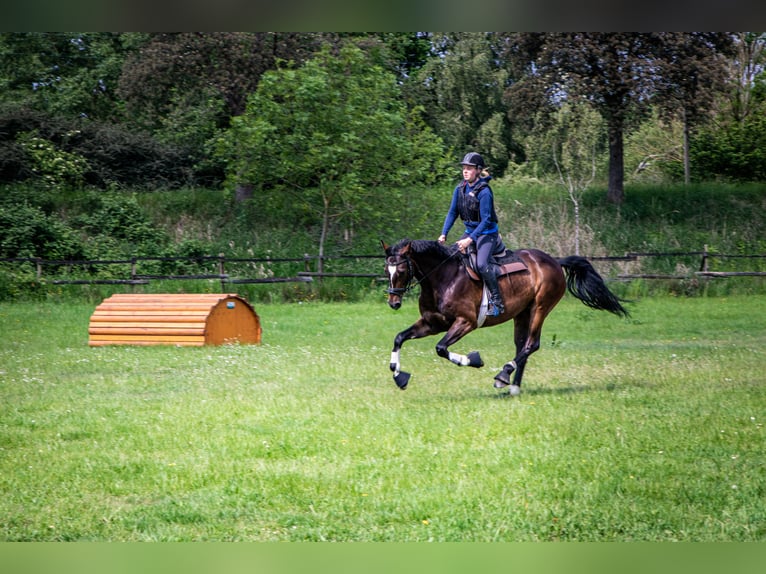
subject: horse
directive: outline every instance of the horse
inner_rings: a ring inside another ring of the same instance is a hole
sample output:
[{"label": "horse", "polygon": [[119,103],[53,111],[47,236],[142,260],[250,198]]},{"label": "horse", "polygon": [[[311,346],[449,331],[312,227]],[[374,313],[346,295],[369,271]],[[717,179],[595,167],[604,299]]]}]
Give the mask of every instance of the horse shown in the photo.
[{"label": "horse", "polygon": [[480,277],[471,271],[466,256],[453,245],[448,247],[435,241],[403,239],[392,247],[381,241],[386,257],[385,261],[388,280],[388,305],[394,310],[401,308],[403,295],[416,286],[420,287],[419,305],[420,317],[414,324],[396,335],[391,355],[390,366],[396,385],[403,390],[407,388],[411,374],[401,370],[400,351],[404,342],[446,332],[436,345],[436,354],[459,366],[481,367],[485,364],[477,350],[464,355],[450,351],[450,347],[477,328],[494,326],[513,319],[515,355],[494,378],[494,388],[501,389],[510,385],[510,395],[520,395],[523,375],[529,356],[539,349],[544,320],[568,291],[588,307],[628,318],[629,313],[622,305],[623,300],[610,291],[603,279],[585,257],[575,255],[557,259],[539,249],[518,249],[496,259],[496,263],[508,272],[500,276],[498,281],[506,310],[497,317],[487,313],[487,295]]}]

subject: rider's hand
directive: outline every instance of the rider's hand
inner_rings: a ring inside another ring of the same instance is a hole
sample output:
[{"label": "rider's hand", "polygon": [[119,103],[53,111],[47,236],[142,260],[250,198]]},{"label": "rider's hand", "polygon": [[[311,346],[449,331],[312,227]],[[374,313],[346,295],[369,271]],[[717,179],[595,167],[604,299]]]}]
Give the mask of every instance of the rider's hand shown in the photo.
[{"label": "rider's hand", "polygon": [[456,244],[461,253],[465,253],[466,251],[470,246],[473,241],[470,237],[466,237],[466,238],[459,240]]},{"label": "rider's hand", "polygon": [[438,243],[442,244],[446,242],[446,235],[442,234],[443,235],[440,235],[438,239]]}]

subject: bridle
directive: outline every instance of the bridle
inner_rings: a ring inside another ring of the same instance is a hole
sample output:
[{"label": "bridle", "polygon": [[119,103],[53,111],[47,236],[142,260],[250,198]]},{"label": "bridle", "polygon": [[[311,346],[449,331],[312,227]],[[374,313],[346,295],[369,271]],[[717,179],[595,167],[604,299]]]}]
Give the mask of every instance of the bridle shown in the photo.
[{"label": "bridle", "polygon": [[411,258],[406,255],[403,256],[397,253],[398,260],[390,265],[398,267],[403,260],[406,263],[408,276],[407,281],[404,287],[396,288],[391,287],[386,290],[386,293],[401,297],[412,289],[420,284],[443,265],[461,252],[456,251],[443,260],[420,279],[416,281],[414,273],[414,267]]},{"label": "bridle", "polygon": [[408,276],[405,286],[399,288],[389,287],[385,292],[391,295],[395,295],[401,297],[408,292],[422,281],[422,279],[413,285],[414,273],[413,265],[410,257],[406,256],[401,256],[397,253],[398,260],[390,264],[392,266],[398,267],[402,260],[406,263]]}]

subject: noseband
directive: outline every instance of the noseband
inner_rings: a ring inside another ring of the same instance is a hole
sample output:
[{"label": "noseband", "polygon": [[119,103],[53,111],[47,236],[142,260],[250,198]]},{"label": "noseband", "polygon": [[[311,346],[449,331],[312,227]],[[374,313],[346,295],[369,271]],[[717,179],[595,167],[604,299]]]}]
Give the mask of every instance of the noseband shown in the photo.
[{"label": "noseband", "polygon": [[407,272],[408,274],[407,281],[404,287],[396,288],[391,287],[386,290],[386,293],[402,297],[406,293],[410,291],[414,286],[413,284],[414,274],[412,262],[410,258],[405,256],[399,261],[394,264],[397,268],[402,259],[407,265]]}]

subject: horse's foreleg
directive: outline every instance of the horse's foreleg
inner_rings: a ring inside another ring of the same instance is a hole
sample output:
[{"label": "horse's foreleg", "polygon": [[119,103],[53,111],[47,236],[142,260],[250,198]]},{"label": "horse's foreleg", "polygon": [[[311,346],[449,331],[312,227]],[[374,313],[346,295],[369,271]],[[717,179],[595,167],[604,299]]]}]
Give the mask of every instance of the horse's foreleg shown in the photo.
[{"label": "horse's foreleg", "polygon": [[449,347],[458,341],[468,333],[475,329],[475,325],[466,320],[458,319],[453,324],[442,339],[438,343],[436,347],[436,353],[441,357],[446,359],[459,366],[469,366],[477,368],[484,366],[483,361],[477,351],[471,352],[467,355],[456,353],[449,351]]},{"label": "horse's foreleg", "polygon": [[405,372],[400,370],[400,350],[406,340],[415,339],[435,334],[439,331],[421,318],[411,326],[396,335],[391,355],[390,365],[390,369],[393,373],[393,377],[395,382],[400,389],[405,390],[411,377],[410,373]]}]

